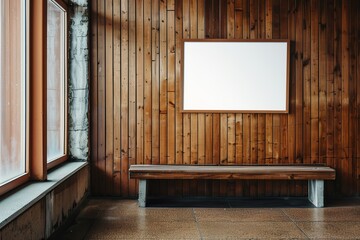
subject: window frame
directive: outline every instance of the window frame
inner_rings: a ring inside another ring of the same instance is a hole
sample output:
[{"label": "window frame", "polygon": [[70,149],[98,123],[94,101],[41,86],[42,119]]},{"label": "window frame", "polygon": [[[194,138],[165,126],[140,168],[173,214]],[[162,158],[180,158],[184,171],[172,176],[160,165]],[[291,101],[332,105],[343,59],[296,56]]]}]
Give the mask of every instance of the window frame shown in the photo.
[{"label": "window frame", "polygon": [[52,0],[62,7],[65,12],[64,47],[64,104],[64,149],[65,155],[48,163],[47,160],[47,0],[24,0],[26,8],[26,32],[25,36],[26,72],[25,90],[26,96],[26,120],[25,129],[26,139],[25,149],[26,160],[25,173],[14,179],[0,186],[0,196],[22,185],[30,180],[43,181],[47,180],[47,174],[48,170],[55,167],[68,160],[68,64],[68,49],[69,44],[68,27],[69,21],[67,4],[61,0]]},{"label": "window frame", "polygon": [[[64,80],[63,86],[64,88],[64,123],[64,155],[56,159],[49,162],[48,163],[46,159],[47,164],[47,168],[48,170],[55,167],[64,162],[68,159],[68,105],[69,107],[68,100],[68,52],[67,50],[69,38],[68,37],[68,8],[66,4],[61,0],[45,0],[46,2],[46,7],[47,5],[47,1],[51,1],[60,6],[64,12],[65,16],[64,29]],[[47,88],[44,90],[47,91]],[[47,12],[46,10],[46,14],[47,16]],[[46,23],[47,25],[47,20]]]},{"label": "window frame", "polygon": [[25,6],[24,14],[25,12],[24,20],[25,24],[24,28],[25,28],[24,34],[25,38],[23,44],[25,44],[25,52],[24,50],[25,58],[25,65],[24,69],[25,71],[25,78],[24,82],[25,86],[25,107],[24,105],[25,113],[25,144],[24,143],[25,149],[25,172],[19,175],[14,178],[9,180],[0,186],[0,196],[25,183],[30,180],[30,161],[29,156],[30,149],[29,151],[30,146],[29,142],[30,134],[30,124],[29,126],[30,113],[29,109],[30,107],[29,98],[30,100],[29,93],[30,95],[29,86],[29,59],[30,51],[29,38],[30,30],[29,32],[30,12],[30,5],[28,0],[24,0],[24,8]]}]

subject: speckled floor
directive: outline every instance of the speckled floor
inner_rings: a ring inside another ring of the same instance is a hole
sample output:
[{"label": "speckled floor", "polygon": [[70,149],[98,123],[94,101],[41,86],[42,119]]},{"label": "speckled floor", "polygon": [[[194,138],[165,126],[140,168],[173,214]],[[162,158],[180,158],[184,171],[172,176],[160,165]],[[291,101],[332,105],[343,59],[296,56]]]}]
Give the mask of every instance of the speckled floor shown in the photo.
[{"label": "speckled floor", "polygon": [[291,205],[268,202],[255,202],[255,208],[249,203],[238,204],[235,208],[230,202],[214,202],[206,203],[200,207],[200,202],[191,207],[184,206],[176,207],[175,203],[170,207],[162,207],[155,204],[148,208],[138,208],[136,200],[96,199],[90,199],[71,226],[65,232],[58,235],[58,239],[194,239],[360,239],[360,203],[359,199],[347,201],[330,201],[325,208],[315,208],[309,205]]}]

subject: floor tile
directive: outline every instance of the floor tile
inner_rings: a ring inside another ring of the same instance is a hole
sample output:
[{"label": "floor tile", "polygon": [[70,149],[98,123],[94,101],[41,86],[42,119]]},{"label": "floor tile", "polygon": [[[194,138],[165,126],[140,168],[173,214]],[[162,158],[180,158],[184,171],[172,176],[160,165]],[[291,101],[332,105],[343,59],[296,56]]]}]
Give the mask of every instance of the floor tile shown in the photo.
[{"label": "floor tile", "polygon": [[101,210],[97,209],[99,208],[93,205],[85,205],[80,212],[77,217],[79,219],[95,219],[99,217],[99,214]]},{"label": "floor tile", "polygon": [[114,221],[102,220],[95,223],[88,233],[85,239],[201,239],[195,222],[146,222]]},{"label": "floor tile", "polygon": [[297,225],[309,238],[314,239],[360,239],[360,222],[298,222]]},{"label": "floor tile", "polygon": [[272,208],[262,206],[254,207],[250,201],[248,207],[230,208],[230,204],[221,208],[220,201],[210,201],[203,205],[203,202],[197,201],[199,207],[194,208],[189,202],[189,207],[166,207],[162,206],[146,208],[139,208],[136,200],[102,199],[89,199],[72,225],[55,239],[67,240],[90,239],[184,239],[275,239],[314,239],[360,239],[360,206],[356,202],[333,202],[324,208],[316,208],[303,206],[294,208],[279,204],[283,208],[276,206]]},{"label": "floor tile", "polygon": [[94,220],[90,220],[82,219],[83,220],[78,220],[76,221],[64,232],[55,236],[54,237],[52,240],[79,240],[84,239],[91,227],[92,227],[93,223]]},{"label": "floor tile", "polygon": [[244,222],[248,221],[253,222],[276,221],[284,222],[292,220],[285,215],[281,209],[266,209],[262,208],[258,209],[253,208],[249,209],[243,209],[225,208],[222,209],[194,209],[195,216],[198,222],[206,221],[229,222],[237,221]]},{"label": "floor tile", "polygon": [[180,221],[195,221],[192,209],[190,208],[185,209],[171,208],[138,208],[134,210],[130,210],[125,208],[120,208],[110,211],[103,211],[99,213],[98,218],[101,219],[115,220],[118,219],[126,219],[129,221],[149,221],[157,222]]},{"label": "floor tile", "polygon": [[123,209],[125,208],[130,211],[131,210],[138,209],[138,204],[136,200],[116,199],[106,199],[96,198],[88,201],[87,206],[95,207],[96,208],[101,211],[105,210],[109,210],[111,211],[119,209]]},{"label": "floor tile", "polygon": [[150,207],[166,207],[187,208],[195,208],[193,207],[200,208],[229,208],[230,206],[229,201],[224,201],[224,199],[216,199],[218,198],[211,199],[205,198],[207,199],[201,198],[160,198],[152,199],[154,198],[150,198],[148,199],[147,200],[147,206]]},{"label": "floor tile", "polygon": [[310,208],[314,207],[308,200],[307,198],[268,198],[264,197],[264,198],[255,199],[249,198],[244,198],[236,199],[229,201],[230,206],[234,208],[291,208],[295,207],[300,208]]},{"label": "floor tile", "polygon": [[259,238],[268,239],[296,239],[307,238],[299,229],[294,223],[290,222],[199,222],[199,228],[203,239],[255,239]]},{"label": "floor tile", "polygon": [[324,207],[326,208],[308,208],[302,209],[295,208],[289,209],[282,209],[292,220],[297,221],[324,221],[328,222],[335,221],[360,221],[360,207],[338,207],[330,208]]}]

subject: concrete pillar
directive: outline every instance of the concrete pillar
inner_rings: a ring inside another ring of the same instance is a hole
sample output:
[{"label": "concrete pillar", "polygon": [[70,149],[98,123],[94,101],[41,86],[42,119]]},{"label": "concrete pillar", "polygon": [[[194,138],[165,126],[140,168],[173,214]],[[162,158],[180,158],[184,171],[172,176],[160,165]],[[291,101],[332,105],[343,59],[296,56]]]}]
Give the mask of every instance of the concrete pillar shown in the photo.
[{"label": "concrete pillar", "polygon": [[139,182],[139,194],[138,201],[139,207],[146,207],[146,203],[147,187],[147,182],[146,178],[144,181],[144,179],[140,179]]},{"label": "concrete pillar", "polygon": [[324,180],[308,180],[308,198],[311,203],[317,207],[323,207],[324,205]]},{"label": "concrete pillar", "polygon": [[68,122],[69,134],[68,144],[69,148],[68,151],[70,159],[85,161],[89,159],[89,40],[88,33],[89,29],[88,6],[88,0],[68,0],[69,28],[69,52],[68,91],[69,101]]}]

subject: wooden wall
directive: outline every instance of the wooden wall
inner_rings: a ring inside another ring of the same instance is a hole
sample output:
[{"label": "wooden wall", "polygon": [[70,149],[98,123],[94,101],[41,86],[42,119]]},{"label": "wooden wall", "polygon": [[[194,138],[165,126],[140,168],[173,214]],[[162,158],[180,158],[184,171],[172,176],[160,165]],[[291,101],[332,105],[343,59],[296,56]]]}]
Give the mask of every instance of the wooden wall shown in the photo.
[{"label": "wooden wall", "polygon": [[[326,194],[332,196],[358,196],[360,191],[359,177],[360,171],[360,126],[359,122],[360,106],[360,2],[355,0],[161,0],[91,0],[91,138],[92,194],[97,195],[131,197],[136,196],[137,183],[128,179],[128,166],[132,164],[311,164],[323,163],[337,169],[337,181],[326,183]],[[179,96],[181,53],[180,42],[185,38],[291,39],[290,114],[181,114],[179,110]],[[158,195],[211,196],[301,196],[306,194],[306,182],[256,181],[153,181],[150,193]]]}]

